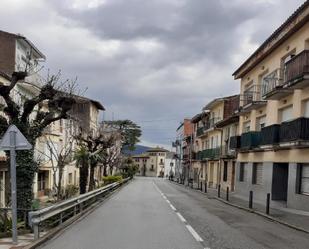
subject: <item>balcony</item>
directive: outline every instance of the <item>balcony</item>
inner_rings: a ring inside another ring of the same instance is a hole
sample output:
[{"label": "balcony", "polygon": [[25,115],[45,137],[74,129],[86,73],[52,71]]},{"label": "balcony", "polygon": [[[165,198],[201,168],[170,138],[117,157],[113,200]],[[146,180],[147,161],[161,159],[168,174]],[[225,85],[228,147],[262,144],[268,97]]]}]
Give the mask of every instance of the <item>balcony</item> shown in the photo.
[{"label": "balcony", "polygon": [[265,99],[276,100],[286,96],[293,92],[293,89],[288,88],[284,87],[284,81],[283,79],[284,73],[283,69],[279,68],[264,77],[262,81],[262,98]]},{"label": "balcony", "polygon": [[283,122],[281,125],[279,137],[280,137],[280,141],[281,145],[284,143],[298,142],[303,143],[309,143],[309,118],[302,117],[288,122]]},{"label": "balcony", "polygon": [[205,127],[198,127],[196,132],[196,136],[198,137],[203,135],[204,133]]},{"label": "balcony", "polygon": [[203,150],[202,153],[202,159],[205,160],[212,160],[219,159],[220,155],[221,148],[219,147],[215,148],[214,148]]},{"label": "balcony", "polygon": [[252,86],[244,91],[244,93],[240,95],[240,100],[242,105],[241,110],[242,113],[250,112],[250,111],[261,107],[262,106],[266,105],[267,102],[261,98],[261,86],[259,85],[252,85]]},{"label": "balcony", "polygon": [[241,137],[239,136],[234,136],[230,137],[230,140],[229,147],[231,150],[235,150],[239,148],[240,148]]},{"label": "balcony", "polygon": [[215,127],[215,124],[222,120],[222,118],[218,117],[213,117],[215,118],[210,118],[205,125],[204,129],[206,130],[204,131],[211,129]]},{"label": "balcony", "polygon": [[285,84],[289,87],[297,89],[301,89],[305,87],[309,86],[309,50],[305,50],[295,56],[285,64]]},{"label": "balcony", "polygon": [[274,145],[279,143],[280,126],[279,124],[275,124],[273,125],[267,126],[263,128],[262,129],[260,133],[260,143],[261,147],[269,145]]},{"label": "balcony", "polygon": [[236,152],[235,150],[231,150],[231,149],[227,144],[222,146],[221,147],[221,158],[234,158],[236,156]]},{"label": "balcony", "polygon": [[240,149],[243,150],[253,149],[259,146],[260,144],[260,132],[256,131],[251,131],[249,132],[243,133],[241,136],[241,142]]}]

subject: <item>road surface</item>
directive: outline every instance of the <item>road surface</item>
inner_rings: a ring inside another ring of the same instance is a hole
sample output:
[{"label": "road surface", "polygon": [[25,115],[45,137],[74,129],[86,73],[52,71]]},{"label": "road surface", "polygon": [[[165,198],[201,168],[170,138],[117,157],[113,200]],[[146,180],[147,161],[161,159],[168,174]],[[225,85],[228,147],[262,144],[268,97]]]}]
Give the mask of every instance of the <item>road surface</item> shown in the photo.
[{"label": "road surface", "polygon": [[204,195],[174,184],[162,179],[150,178],[137,178],[132,182],[123,188],[88,216],[70,227],[61,234],[41,247],[45,249],[82,249],[95,248],[102,249],[202,249],[206,248],[217,249],[237,248],[242,249],[261,249],[265,248],[286,249],[304,249],[309,248],[309,235],[299,232],[242,210],[232,207],[213,199],[207,199]]}]

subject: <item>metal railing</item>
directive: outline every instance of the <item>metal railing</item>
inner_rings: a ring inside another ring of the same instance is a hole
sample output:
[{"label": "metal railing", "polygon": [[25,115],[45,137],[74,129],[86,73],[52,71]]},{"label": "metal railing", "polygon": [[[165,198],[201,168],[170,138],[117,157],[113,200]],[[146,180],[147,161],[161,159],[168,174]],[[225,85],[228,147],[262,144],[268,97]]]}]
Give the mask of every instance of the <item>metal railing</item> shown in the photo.
[{"label": "metal railing", "polygon": [[262,100],[261,95],[261,85],[254,85],[244,91],[243,94],[240,95],[240,100],[242,104],[242,106],[245,106],[252,103],[257,101],[261,101]]},{"label": "metal railing", "polygon": [[273,91],[278,87],[280,87],[282,86],[284,82],[283,77],[283,69],[279,68],[278,68],[263,78],[262,83],[262,96],[264,96],[269,93]]},{"label": "metal railing", "polygon": [[28,220],[29,226],[33,228],[34,234],[34,238],[35,240],[39,239],[40,235],[40,226],[45,225],[49,227],[54,227],[71,218],[89,207],[96,202],[102,200],[104,196],[117,188],[128,181],[131,178],[127,178],[119,182],[113,183],[103,187],[70,199],[42,209],[28,213]]}]

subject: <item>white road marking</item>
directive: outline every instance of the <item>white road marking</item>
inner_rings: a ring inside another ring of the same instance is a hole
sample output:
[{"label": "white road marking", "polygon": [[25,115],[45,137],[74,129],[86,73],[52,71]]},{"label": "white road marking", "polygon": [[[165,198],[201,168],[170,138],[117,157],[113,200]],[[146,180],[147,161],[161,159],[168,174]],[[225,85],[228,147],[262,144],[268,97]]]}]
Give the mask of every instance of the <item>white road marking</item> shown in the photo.
[{"label": "white road marking", "polygon": [[186,225],[186,227],[195,239],[199,242],[203,242],[203,240],[199,235],[190,225]]},{"label": "white road marking", "polygon": [[186,221],[184,217],[178,212],[176,212],[177,215],[181,221],[185,223]]},{"label": "white road marking", "polygon": [[171,203],[170,206],[175,212],[176,210],[176,209]]}]

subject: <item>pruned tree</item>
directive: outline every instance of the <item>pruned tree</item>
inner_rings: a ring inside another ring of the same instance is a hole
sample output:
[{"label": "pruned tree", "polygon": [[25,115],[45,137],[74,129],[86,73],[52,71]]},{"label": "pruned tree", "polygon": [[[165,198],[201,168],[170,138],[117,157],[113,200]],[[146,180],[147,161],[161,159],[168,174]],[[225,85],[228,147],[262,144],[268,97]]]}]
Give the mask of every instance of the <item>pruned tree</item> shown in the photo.
[{"label": "pruned tree", "polygon": [[[15,87],[19,84],[24,84],[25,77],[28,76],[27,72],[14,72],[10,78],[10,82],[8,85],[0,84],[0,96],[3,98],[6,105],[3,109],[5,117],[0,119],[1,124],[0,129],[1,134],[7,129],[9,125],[13,124],[17,126],[25,136],[31,144],[35,145],[36,139],[41,136],[45,127],[52,123],[61,119],[66,119],[69,111],[75,102],[73,94],[76,86],[75,81],[68,81],[60,82],[60,73],[48,77],[45,84],[40,87],[33,85],[31,86],[37,89],[38,93],[33,95],[33,97],[25,96],[21,96],[24,100],[19,103],[14,96],[18,92]],[[26,151],[18,151],[16,159],[17,165],[17,200],[19,208],[30,208],[32,203],[33,196],[32,189],[34,176],[38,169],[38,165],[34,158],[34,149]]]},{"label": "pruned tree", "polygon": [[73,137],[69,137],[65,142],[65,144],[63,144],[59,147],[49,136],[45,136],[46,138],[46,143],[48,150],[48,158],[51,163],[53,174],[53,187],[55,191],[56,195],[55,194],[57,202],[58,201],[64,198],[63,188],[62,183],[64,170],[66,165],[73,161],[72,160],[74,138]]},{"label": "pruned tree", "polygon": [[[107,137],[102,133],[100,131],[97,135],[91,136],[93,135],[89,135],[86,137],[80,135],[76,137],[79,142],[79,143],[83,149],[83,152],[88,156],[89,178],[89,182],[88,191],[94,190],[95,186],[95,180],[94,176],[95,170],[98,165],[98,163],[102,161],[102,156],[103,152],[105,152],[107,148],[110,148],[113,144],[113,137]],[[88,170],[84,169],[83,171],[80,171],[80,176],[83,180],[80,184],[80,192],[83,193],[86,191],[87,182],[88,176]]]}]

